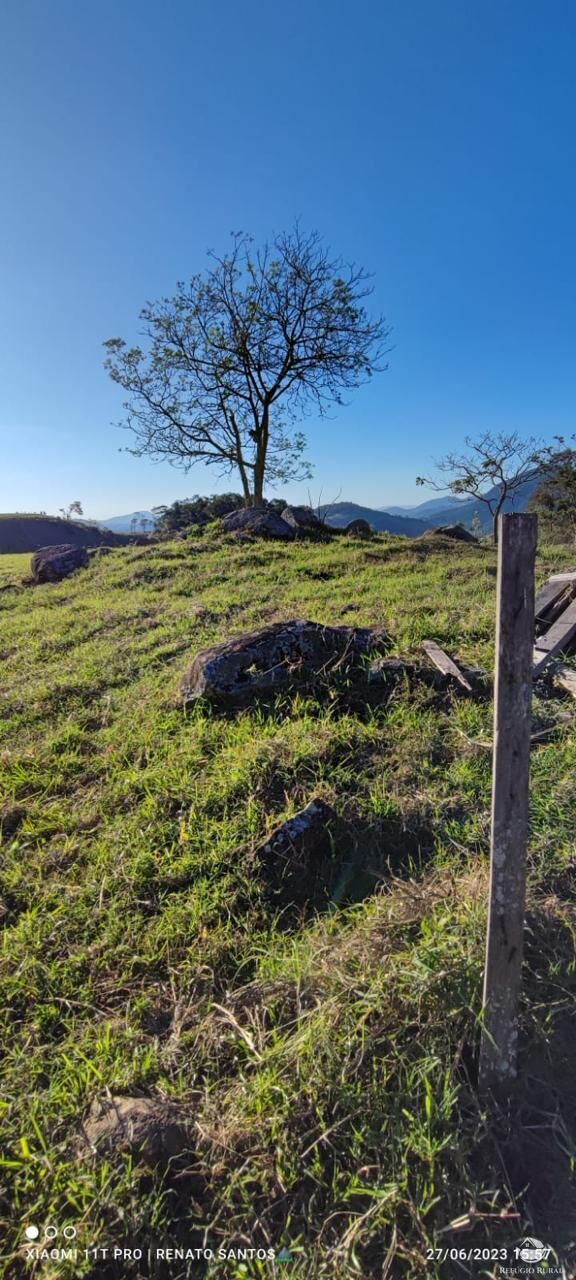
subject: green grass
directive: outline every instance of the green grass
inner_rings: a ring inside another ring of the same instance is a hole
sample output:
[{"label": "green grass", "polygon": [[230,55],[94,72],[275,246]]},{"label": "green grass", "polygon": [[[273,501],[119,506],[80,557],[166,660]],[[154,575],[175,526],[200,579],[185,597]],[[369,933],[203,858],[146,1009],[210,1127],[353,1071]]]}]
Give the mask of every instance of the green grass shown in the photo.
[{"label": "green grass", "polygon": [[[493,659],[495,560],[492,548],[376,537],[368,543],[239,545],[209,530],[195,540],[116,550],[60,586],[21,587],[28,556],[0,556],[0,618],[1,895],[3,1022],[2,1276],[30,1275],[21,1238],[25,1223],[75,1223],[80,1246],[171,1244],[290,1248],[291,1264],[212,1262],[198,1267],[53,1261],[41,1267],[42,1277],[167,1275],[331,1277],[490,1275],[490,1263],[443,1264],[427,1258],[429,1248],[513,1245],[527,1230],[566,1250],[576,1229],[571,1178],[576,1136],[576,1094],[570,1071],[575,992],[573,891],[576,735],[570,724],[533,752],[530,889],[519,1086],[508,1114],[490,1115],[475,1097],[474,1080],[484,947],[490,781],[491,708],[405,684],[382,706],[354,708],[320,690],[223,718],[201,706],[183,713],[177,693],[185,667],[198,648],[254,626],[290,616],[387,627],[396,653],[415,656],[422,638],[433,638],[464,660],[491,668]],[[196,1120],[196,1152],[187,1170],[158,1180],[124,1159],[100,1160],[78,1155],[79,1126],[92,1100],[109,1092],[171,1097],[191,1109]],[[250,855],[275,825],[318,794],[337,808],[354,835],[327,910],[295,910],[269,896]],[[551,547],[540,552],[539,577],[571,564],[571,556]],[[563,705],[554,697],[535,704],[536,716],[553,718]],[[446,1232],[450,1223],[468,1213],[470,1230]]]}]

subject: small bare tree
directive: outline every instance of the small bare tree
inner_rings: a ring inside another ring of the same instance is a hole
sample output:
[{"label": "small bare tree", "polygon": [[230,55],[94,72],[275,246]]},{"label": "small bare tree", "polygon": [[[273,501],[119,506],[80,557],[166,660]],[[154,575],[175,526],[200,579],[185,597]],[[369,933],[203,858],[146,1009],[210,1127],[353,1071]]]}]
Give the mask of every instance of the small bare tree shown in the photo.
[{"label": "small bare tree", "polygon": [[458,496],[467,496],[484,504],[491,514],[494,541],[497,542],[498,517],[506,504],[531,475],[538,471],[540,442],[536,438],[524,439],[516,432],[506,433],[485,432],[476,440],[466,437],[464,442],[466,453],[450,453],[435,463],[437,471],[450,478],[445,481],[434,478],[417,476],[416,481],[417,485],[425,485],[438,492],[446,492]]},{"label": "small bare tree", "polygon": [[327,516],[331,507],[338,502],[341,496],[341,489],[337,492],[336,496],[327,503],[322,503],[323,491],[321,487],[317,500],[313,500],[310,490],[308,490],[308,507],[322,524],[327,525]]},{"label": "small bare tree", "polygon": [[343,392],[356,387],[381,368],[389,331],[382,319],[369,317],[364,304],[371,291],[365,271],[331,257],[316,233],[304,234],[298,226],[290,233],[280,234],[256,251],[248,235],[234,235],[230,252],[222,256],[211,254],[211,266],[204,276],[195,275],[189,284],[178,283],[176,296],[146,306],[142,312],[144,347],[129,346],[119,337],[105,343],[109,355],[104,364],[113,380],[129,392],[125,425],[136,438],[132,454],[168,461],[187,470],[196,463],[217,466],[221,473],[238,472],[246,505],[262,505],[265,485],[309,477],[310,469],[301,458],[306,439],[296,425],[310,407],[322,416],[331,403],[341,404]]},{"label": "small bare tree", "polygon": [[61,508],[59,509],[62,515],[65,520],[70,520],[73,515],[77,515],[79,517],[83,517],[83,510],[81,502],[79,500],[75,500],[66,508]]}]

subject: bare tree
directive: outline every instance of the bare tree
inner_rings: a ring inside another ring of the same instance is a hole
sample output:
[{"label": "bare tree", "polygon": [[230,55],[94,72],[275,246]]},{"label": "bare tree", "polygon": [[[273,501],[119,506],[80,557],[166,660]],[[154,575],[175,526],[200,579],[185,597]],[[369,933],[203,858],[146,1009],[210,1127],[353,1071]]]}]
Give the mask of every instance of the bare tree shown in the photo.
[{"label": "bare tree", "polygon": [[317,500],[313,500],[310,490],[308,490],[308,506],[322,524],[326,525],[330,508],[338,502],[341,495],[342,490],[340,489],[335,496],[327,503],[322,503],[323,491],[321,487]]},{"label": "bare tree", "polygon": [[505,433],[484,432],[477,440],[466,437],[464,442],[466,453],[450,453],[435,463],[437,471],[450,478],[445,481],[434,478],[417,476],[416,481],[417,485],[425,485],[438,492],[448,492],[456,496],[468,496],[484,504],[490,512],[492,519],[494,541],[497,542],[498,517],[505,505],[525,482],[538,469],[540,442],[533,438],[524,440],[517,432]]},{"label": "bare tree", "polygon": [[342,395],[382,369],[389,331],[382,318],[370,319],[363,303],[372,291],[364,270],[330,258],[317,233],[303,234],[298,226],[290,233],[279,234],[257,251],[248,235],[234,234],[231,251],[222,257],[210,253],[211,265],[205,276],[195,275],[189,284],[178,283],[176,296],[145,306],[141,314],[145,347],[130,347],[119,337],[105,343],[108,353],[105,366],[113,380],[129,393],[124,425],[136,438],[131,453],[168,461],[188,471],[196,462],[217,466],[221,474],[238,472],[246,505],[261,505],[266,485],[307,478],[311,470],[302,457],[306,439],[295,423],[311,408],[322,416],[331,404],[343,404]]},{"label": "bare tree", "polygon": [[59,509],[62,515],[65,520],[70,520],[73,515],[81,517],[83,516],[83,509],[80,500],[72,501],[67,508],[61,508]]}]

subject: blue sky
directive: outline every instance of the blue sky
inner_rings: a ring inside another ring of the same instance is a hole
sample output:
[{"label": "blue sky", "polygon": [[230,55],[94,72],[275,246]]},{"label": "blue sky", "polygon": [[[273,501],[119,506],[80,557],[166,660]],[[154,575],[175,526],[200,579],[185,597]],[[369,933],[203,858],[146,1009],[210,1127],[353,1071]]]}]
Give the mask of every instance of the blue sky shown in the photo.
[{"label": "blue sky", "polygon": [[[414,487],[414,477],[467,433],[512,428],[549,437],[575,430],[576,263],[576,6],[569,0],[388,0],[294,0],[287,6],[256,0],[112,0],[80,5],[77,0],[9,0],[0,19],[0,170],[2,183],[0,253],[0,510],[55,510],[80,497],[89,516],[105,516],[234,485],[201,468],[188,475],[117,452],[128,440],[110,424],[121,416],[121,393],[102,372],[102,340],[113,335],[136,339],[141,304],[172,292],[175,281],[203,268],[207,248],[224,249],[231,230],[244,229],[259,239],[300,219],[304,228],[317,228],[335,251],[375,272],[374,304],[394,327],[389,369],[327,422],[306,424],[315,472],[310,491],[375,504],[421,501],[427,494]],[[292,487],[287,496],[306,500],[305,487]]]}]

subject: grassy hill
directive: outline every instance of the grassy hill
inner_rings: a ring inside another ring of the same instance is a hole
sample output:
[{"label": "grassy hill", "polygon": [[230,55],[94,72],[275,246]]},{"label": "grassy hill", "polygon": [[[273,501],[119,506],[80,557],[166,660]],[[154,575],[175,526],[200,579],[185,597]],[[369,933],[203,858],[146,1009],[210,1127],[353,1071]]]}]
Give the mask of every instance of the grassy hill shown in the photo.
[{"label": "grassy hill", "polygon": [[[467,661],[493,665],[495,560],[492,547],[376,537],[369,543],[239,545],[209,532],[195,541],[117,549],[60,586],[20,587],[27,556],[0,559],[5,589],[0,594],[1,926],[3,1152],[0,1167],[1,1275],[12,1277],[289,1277],[298,1278],[489,1276],[492,1262],[440,1262],[432,1250],[509,1248],[528,1232],[566,1251],[576,1232],[572,1162],[576,1134],[573,1015],[576,986],[574,867],[576,732],[570,724],[533,751],[533,817],[520,1079],[510,1110],[490,1115],[474,1088],[484,944],[490,778],[491,707],[404,682],[388,704],[364,709],[324,688],[226,718],[199,705],[184,714],[176,696],[189,657],[206,644],[275,619],[304,615],[319,621],[385,625],[397,653],[415,656],[422,638],[433,638]],[[321,910],[271,898],[251,853],[275,826],[317,794],[335,806],[353,832],[353,849],[338,863],[331,902]],[[98,1158],[79,1150],[80,1126],[92,1101],[107,1093],[175,1098],[195,1117],[195,1154],[162,1180],[123,1157]],[[80,1259],[28,1268],[22,1231],[31,1222],[75,1225]],[[219,1260],[219,1247],[289,1248],[291,1264]],[[159,1244],[215,1251],[209,1262],[146,1262],[146,1249]],[[84,1257],[83,1249],[142,1247],[144,1262]],[[546,549],[540,554],[539,576],[570,564],[569,556]],[[554,720],[563,703],[554,698],[535,702],[537,719]]]},{"label": "grassy hill", "polygon": [[0,554],[14,554],[33,551],[44,546],[68,543],[75,546],[124,545],[129,542],[129,537],[77,520],[70,520],[31,513],[0,514]]}]

